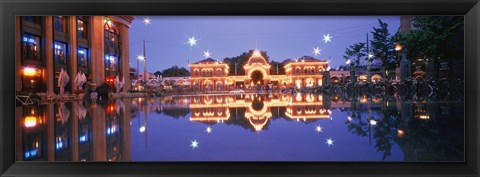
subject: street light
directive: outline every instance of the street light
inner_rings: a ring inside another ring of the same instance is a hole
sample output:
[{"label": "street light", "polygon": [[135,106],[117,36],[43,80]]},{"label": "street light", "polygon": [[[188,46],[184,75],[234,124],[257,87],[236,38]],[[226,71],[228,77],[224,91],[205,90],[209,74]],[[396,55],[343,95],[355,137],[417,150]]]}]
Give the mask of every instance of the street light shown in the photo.
[{"label": "street light", "polygon": [[[406,78],[409,78],[411,73],[411,65],[410,61],[407,60],[407,49],[402,46],[401,43],[397,42],[396,44],[395,42],[395,48],[394,48],[397,53],[397,61],[400,60],[400,68],[401,74],[400,78],[401,82],[404,82]],[[401,55],[401,60],[400,58]]]},{"label": "street light", "polygon": [[400,43],[396,43],[395,46],[395,51],[397,51],[397,52],[402,50],[403,48],[403,47]]},{"label": "street light", "polygon": [[37,70],[35,68],[31,67],[25,67],[23,70],[23,74],[26,76],[35,76],[37,72]]},{"label": "street light", "polygon": [[346,62],[347,65],[350,65],[351,64],[351,60],[349,58]]},{"label": "street light", "polygon": [[138,58],[137,63],[137,68],[136,73],[137,71],[137,78],[139,75],[139,61],[138,60],[144,61],[144,63],[146,58],[145,57],[141,55],[137,55],[137,60]]}]

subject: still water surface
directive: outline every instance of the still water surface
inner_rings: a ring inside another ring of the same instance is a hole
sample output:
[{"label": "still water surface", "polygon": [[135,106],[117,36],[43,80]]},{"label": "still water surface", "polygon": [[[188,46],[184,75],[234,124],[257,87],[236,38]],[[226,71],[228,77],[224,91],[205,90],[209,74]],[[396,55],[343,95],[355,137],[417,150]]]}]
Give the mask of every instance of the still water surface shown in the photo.
[{"label": "still water surface", "polygon": [[175,96],[159,98],[138,98],[113,100],[107,103],[70,102],[33,106],[17,107],[16,148],[16,160],[35,161],[464,161],[464,103],[456,101],[406,100],[396,97],[373,97],[361,96],[354,98],[344,98],[332,95],[298,94],[270,94]]}]

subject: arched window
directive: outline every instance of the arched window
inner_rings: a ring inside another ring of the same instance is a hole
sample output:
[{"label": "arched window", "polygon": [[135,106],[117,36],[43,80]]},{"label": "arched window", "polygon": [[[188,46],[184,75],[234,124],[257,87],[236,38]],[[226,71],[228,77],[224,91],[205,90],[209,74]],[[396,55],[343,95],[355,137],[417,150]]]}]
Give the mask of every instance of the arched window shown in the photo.
[{"label": "arched window", "polygon": [[320,73],[324,71],[324,68],[320,66],[319,68],[318,66],[318,70]]},{"label": "arched window", "polygon": [[120,67],[120,54],[121,56],[120,47],[121,47],[119,30],[114,22],[108,19],[106,19],[104,25],[104,39],[105,61],[105,77],[114,77],[117,75],[121,76]]}]

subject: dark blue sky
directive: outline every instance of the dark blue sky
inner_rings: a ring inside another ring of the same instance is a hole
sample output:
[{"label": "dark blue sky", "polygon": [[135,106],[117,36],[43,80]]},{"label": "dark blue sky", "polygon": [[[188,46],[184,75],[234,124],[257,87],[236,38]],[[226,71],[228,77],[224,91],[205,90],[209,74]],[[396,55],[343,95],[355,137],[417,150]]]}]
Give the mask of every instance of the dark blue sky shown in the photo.
[{"label": "dark blue sky", "polygon": [[[374,26],[378,26],[377,17],[389,24],[389,30],[392,35],[398,30],[400,23],[400,16],[289,16],[175,16],[150,16],[151,24],[147,25],[143,23],[144,16],[137,16],[130,29],[130,49],[131,67],[136,68],[136,58],[143,53],[142,39],[146,39],[147,61],[147,71],[153,72],[177,65],[181,67],[187,67],[188,61],[195,62],[204,59],[203,51],[209,50],[213,59],[221,60],[226,57],[238,56],[242,53],[255,48],[266,51],[271,60],[280,61],[290,58],[300,57],[306,55],[314,56],[313,48],[318,47],[322,48],[321,54],[315,57],[319,59],[331,60],[331,67],[335,68],[345,63],[343,56],[346,47],[354,43],[366,41],[366,33],[372,31]],[[192,47],[187,43],[188,38],[193,36],[198,39],[197,46]],[[327,34],[333,35],[332,42],[324,43],[323,38]],[[140,63],[140,71],[143,71],[143,63]],[[373,35],[369,34],[371,39]]]}]

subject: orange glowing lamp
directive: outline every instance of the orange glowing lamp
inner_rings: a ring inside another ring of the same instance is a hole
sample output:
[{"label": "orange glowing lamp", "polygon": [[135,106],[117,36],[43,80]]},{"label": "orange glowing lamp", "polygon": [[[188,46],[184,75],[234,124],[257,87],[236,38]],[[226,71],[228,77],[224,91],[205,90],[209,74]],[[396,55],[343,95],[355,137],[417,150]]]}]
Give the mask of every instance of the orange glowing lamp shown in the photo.
[{"label": "orange glowing lamp", "polygon": [[109,105],[107,108],[107,112],[109,113],[113,113],[115,110],[115,106],[113,105]]},{"label": "orange glowing lamp", "polygon": [[29,67],[25,67],[23,70],[23,74],[26,76],[35,76],[36,72],[37,72],[35,68]]},{"label": "orange glowing lamp", "polygon": [[362,100],[361,98],[360,101],[362,103],[366,103],[368,100],[366,96],[363,96]]},{"label": "orange glowing lamp", "polygon": [[404,131],[399,129],[398,131],[397,129],[397,133],[398,137],[402,138],[403,136],[404,138],[405,132]]},{"label": "orange glowing lamp", "polygon": [[27,116],[26,118],[25,116],[24,125],[24,126],[28,128],[35,127],[37,124],[37,118],[34,116]]},{"label": "orange glowing lamp", "polygon": [[401,51],[403,47],[399,44],[396,44],[395,47],[395,51]]}]

